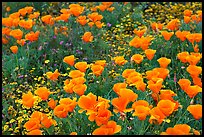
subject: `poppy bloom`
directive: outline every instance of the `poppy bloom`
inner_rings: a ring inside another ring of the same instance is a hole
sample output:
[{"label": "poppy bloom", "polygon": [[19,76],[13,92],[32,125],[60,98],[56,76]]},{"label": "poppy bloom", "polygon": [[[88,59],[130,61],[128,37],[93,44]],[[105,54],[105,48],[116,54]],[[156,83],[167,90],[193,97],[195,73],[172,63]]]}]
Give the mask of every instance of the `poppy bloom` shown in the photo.
[{"label": "poppy bloom", "polygon": [[11,46],[10,49],[15,55],[18,51],[18,47],[16,46]]},{"label": "poppy bloom", "polygon": [[91,67],[91,71],[92,70],[94,75],[99,76],[101,75],[104,69],[105,68],[100,65],[93,64]]},{"label": "poppy bloom", "polygon": [[26,134],[28,135],[42,135],[42,131],[39,129],[34,129],[36,130],[31,130],[31,131]]},{"label": "poppy bloom", "polygon": [[101,21],[96,21],[95,23],[96,27],[100,29],[100,27],[101,29],[104,23],[99,22]]},{"label": "poppy bloom", "polygon": [[165,40],[168,41],[169,41],[172,36],[174,33],[175,32],[171,32],[163,31],[161,33]]},{"label": "poppy bloom", "polygon": [[73,100],[69,98],[61,98],[59,102],[60,105],[65,105],[66,106],[65,109],[69,112],[73,112],[74,109],[77,104],[76,100],[78,99],[74,98]]},{"label": "poppy bloom", "polygon": [[175,103],[169,100],[160,100],[157,105],[157,106],[165,116],[168,116],[173,113],[175,105],[177,105]]},{"label": "poppy bloom", "polygon": [[83,7],[78,4],[70,4],[69,6],[71,14],[72,14],[77,17],[81,14],[82,14],[83,10],[84,12],[84,7]]},{"label": "poppy bloom", "polygon": [[87,62],[78,62],[74,65],[75,67],[76,68],[82,72],[86,72],[86,70],[88,67]]},{"label": "poppy bloom", "polygon": [[145,28],[146,29],[138,30],[134,29],[134,31],[133,31],[137,36],[141,38],[143,36],[147,29]]},{"label": "poppy bloom", "polygon": [[33,20],[29,19],[27,21],[25,20],[20,20],[19,22],[19,26],[28,30],[30,30],[33,26]]},{"label": "poppy bloom", "polygon": [[80,16],[77,18],[77,22],[78,22],[83,26],[87,23],[86,16]]},{"label": "poppy bloom", "polygon": [[80,96],[80,97],[78,101],[78,105],[81,109],[77,112],[81,113],[85,110],[90,110],[88,111],[93,110],[94,110],[96,103],[97,105],[97,100],[95,99],[97,99],[96,95],[95,95],[91,93],[87,94],[89,95],[84,95]]},{"label": "poppy bloom", "polygon": [[152,23],[151,24],[151,28],[155,31],[162,30],[162,28],[164,24],[154,22]]},{"label": "poppy bloom", "polygon": [[52,109],[54,109],[56,107],[57,101],[56,101],[53,99],[52,99],[48,102],[48,106]]},{"label": "poppy bloom", "polygon": [[118,57],[114,57],[114,60],[117,65],[121,66],[128,62],[129,61],[125,60],[124,56],[116,56]]},{"label": "poppy bloom", "polygon": [[122,88],[121,88],[119,92],[119,96],[127,99],[132,102],[134,102],[138,97],[138,95],[131,90],[130,89]]},{"label": "poppy bloom", "polygon": [[9,42],[7,39],[2,36],[2,43],[4,44],[8,44]]},{"label": "poppy bloom", "polygon": [[42,22],[46,23],[44,24],[53,25],[54,23],[54,18],[50,15],[46,15],[42,17],[41,18]]},{"label": "poppy bloom", "polygon": [[114,83],[113,90],[113,91],[119,95],[119,93],[120,89],[128,87],[127,86],[127,84],[125,83],[116,83],[115,85]]},{"label": "poppy bloom", "polygon": [[184,11],[184,16],[189,16],[190,17],[192,13],[192,11],[187,9],[187,10]]},{"label": "poppy bloom", "polygon": [[186,59],[189,55],[189,53],[187,52],[180,52],[182,53],[178,53],[177,56],[177,57],[181,62],[186,63],[187,61],[187,59]]},{"label": "poppy bloom", "polygon": [[67,110],[66,105],[62,105],[64,104],[60,105],[59,105],[54,108],[54,115],[58,117],[59,118],[66,118],[68,113],[68,108]]},{"label": "poppy bloom", "polygon": [[138,90],[140,90],[144,92],[146,88],[146,84],[142,81],[138,81],[136,84],[137,91]]},{"label": "poppy bloom", "polygon": [[141,39],[137,37],[134,37],[129,43],[130,46],[132,46],[136,48],[140,48],[141,46],[141,42],[140,41]]},{"label": "poppy bloom", "polygon": [[128,78],[128,77],[132,72],[136,72],[135,69],[125,69],[122,74],[123,78]]},{"label": "poppy bloom", "polygon": [[87,86],[84,84],[77,84],[79,85],[75,85],[73,88],[73,91],[80,96],[83,95],[84,95],[85,90],[86,92]]},{"label": "poppy bloom", "polygon": [[27,14],[27,10],[24,8],[20,9],[17,11],[23,16],[25,16]]},{"label": "poppy bloom", "polygon": [[9,36],[11,29],[6,27],[7,28],[2,28],[2,35],[6,35]]},{"label": "poppy bloom", "polygon": [[50,128],[51,125],[52,127],[53,122],[52,124],[52,119],[47,117],[49,116],[46,115],[46,114],[42,113],[42,117],[41,122],[42,127],[49,128]]},{"label": "poppy bloom", "polygon": [[74,55],[72,55],[64,57],[63,62],[64,62],[70,65],[71,66],[75,65],[74,64],[75,57],[74,56]]},{"label": "poppy bloom", "polygon": [[153,79],[148,81],[147,84],[148,82],[148,86],[147,87],[155,93],[159,93],[160,90],[162,86],[163,80],[162,78],[153,78]]},{"label": "poppy bloom", "polygon": [[182,31],[182,33],[179,29],[178,31],[176,31],[175,35],[177,35],[175,36],[181,40],[181,41],[185,41],[186,40],[186,36],[191,33],[189,32],[191,31]]},{"label": "poppy bloom", "polygon": [[26,40],[24,39],[20,39],[22,40],[17,40],[17,43],[22,46],[24,46],[26,42]]},{"label": "poppy bloom", "polygon": [[45,87],[41,87],[39,88],[35,91],[35,95],[36,94],[43,100],[47,100],[50,94],[50,91]]},{"label": "poppy bloom", "polygon": [[143,60],[143,56],[139,54],[134,54],[131,58],[131,62],[133,60],[135,63],[140,64]]},{"label": "poppy bloom", "polygon": [[166,132],[163,132],[159,135],[190,135],[190,132],[189,134],[191,127],[189,125],[185,124],[179,124],[175,125],[172,129],[172,127],[168,127],[166,130]]},{"label": "poppy bloom", "polygon": [[[137,76],[132,75],[134,76],[129,76],[127,79],[127,83],[131,85],[135,85],[139,82],[142,82],[143,80],[143,78],[139,76],[135,75]],[[132,74],[135,72],[131,73]]]},{"label": "poppy bloom", "polygon": [[176,94],[171,90],[160,90],[160,96],[159,94],[160,100],[169,100],[173,102],[174,101],[173,96],[177,96],[177,94]]},{"label": "poppy bloom", "polygon": [[54,73],[50,72],[47,72],[46,74],[48,78],[48,79],[53,80],[57,80],[57,79],[60,74],[58,71],[58,69],[56,69]]},{"label": "poppy bloom", "polygon": [[73,78],[84,77],[85,73],[82,72],[78,70],[71,70],[69,73],[69,77]]},{"label": "poppy bloom", "polygon": [[71,82],[72,83],[75,85],[84,84],[82,83],[86,82],[86,79],[83,77],[79,77],[71,79],[69,83],[68,84]]},{"label": "poppy bloom", "polygon": [[30,91],[26,94],[23,94],[22,97],[22,104],[25,106],[30,108],[34,105],[35,99]]},{"label": "poppy bloom", "polygon": [[191,54],[192,55],[187,56],[186,58],[187,62],[191,65],[195,65],[199,62],[201,58],[199,56],[195,56]]},{"label": "poppy bloom", "polygon": [[99,109],[96,113],[92,113],[88,118],[90,121],[94,121],[94,119],[96,123],[99,127],[100,126],[103,124],[107,124],[112,114],[110,110],[106,109]]},{"label": "poppy bloom", "polygon": [[103,16],[98,14],[98,12],[94,12],[90,14],[88,14],[88,18],[92,21],[90,22],[94,22],[94,23],[101,20],[102,18],[103,20]]},{"label": "poppy bloom", "polygon": [[77,135],[77,132],[71,132],[70,135]]},{"label": "poppy bloom", "polygon": [[135,109],[135,107],[140,106],[142,106],[152,108],[150,107],[148,102],[144,100],[139,100],[137,101],[132,104],[132,108]]},{"label": "poppy bloom", "polygon": [[166,117],[159,108],[160,107],[155,107],[153,108],[149,111],[149,112],[151,116],[150,115],[149,121],[151,124],[156,123],[160,125],[164,120]]},{"label": "poppy bloom", "polygon": [[121,131],[121,127],[119,124],[118,126],[116,122],[111,120],[112,121],[109,121],[106,125],[102,125],[102,126],[94,130],[92,134],[95,135],[112,135]]},{"label": "poppy bloom", "polygon": [[169,70],[166,68],[154,68],[153,71],[158,72],[159,72],[159,75],[156,76],[159,78],[163,78],[161,79],[165,80],[169,73]]},{"label": "poppy bloom", "polygon": [[20,29],[15,29],[10,31],[10,36],[14,37],[15,39],[20,40],[22,39],[23,33]]},{"label": "poppy bloom", "polygon": [[184,21],[187,25],[191,20],[191,17],[187,16],[184,16]]},{"label": "poppy bloom", "polygon": [[63,89],[66,91],[64,92],[70,93],[70,94],[74,92],[73,89],[75,85],[73,82],[70,82],[64,86]]},{"label": "poppy bloom", "polygon": [[106,66],[106,60],[99,60],[95,61],[96,66],[97,65],[100,65],[104,67]]},{"label": "poppy bloom", "polygon": [[154,56],[154,55],[156,52],[156,50],[150,49],[146,49],[145,52],[146,57],[150,60],[152,60]]},{"label": "poppy bloom", "polygon": [[147,107],[140,105],[141,106],[136,106],[134,109],[134,111],[132,115],[135,116],[137,116],[139,120],[145,120],[147,115],[149,115],[150,108],[148,107]]},{"label": "poppy bloom", "polygon": [[25,127],[27,131],[31,131],[36,129],[40,129],[41,126],[40,121],[40,120],[34,118],[32,119],[31,119],[24,124],[24,128]]},{"label": "poppy bloom", "polygon": [[183,92],[187,92],[185,93],[191,98],[195,97],[199,92],[202,92],[202,88],[197,85],[193,86],[188,86],[188,88]]},{"label": "poppy bloom", "polygon": [[159,63],[161,68],[166,68],[169,64],[171,61],[172,60],[165,57],[162,57],[157,60]]},{"label": "poppy bloom", "polygon": [[180,79],[178,82],[179,85],[183,91],[186,91],[189,86],[191,85],[191,81],[187,79]]},{"label": "poppy bloom", "polygon": [[201,78],[197,77],[193,77],[193,82],[196,86],[197,85],[202,88],[202,83]]},{"label": "poppy bloom", "polygon": [[180,26],[180,22],[179,19],[172,19],[166,26],[169,30],[174,31],[174,30],[178,30],[179,26]]},{"label": "poppy bloom", "polygon": [[116,113],[120,112],[125,113],[123,112],[128,112],[132,111],[132,108],[130,108],[126,109],[127,106],[130,101],[131,100],[126,99],[128,98],[122,97],[120,97],[112,99],[111,104],[112,102],[112,105],[116,108],[112,110]]},{"label": "poppy bloom", "polygon": [[87,24],[91,27],[93,27],[94,23],[95,22],[90,22]]},{"label": "poppy bloom", "polygon": [[187,108],[187,109],[193,116],[196,120],[200,120],[198,119],[202,118],[202,105],[198,104],[194,105],[189,105]]},{"label": "poppy bloom", "polygon": [[187,70],[187,71],[191,76],[192,77],[198,77],[199,75],[200,73],[201,75],[202,69],[202,68],[198,66],[193,65],[189,65],[186,70]]},{"label": "poppy bloom", "polygon": [[87,43],[90,42],[92,42],[94,37],[93,37],[91,32],[85,32],[83,36],[82,35],[82,40]]},{"label": "poppy bloom", "polygon": [[152,80],[154,78],[159,78],[160,73],[154,69],[152,70],[146,71],[146,77],[148,80]]},{"label": "poppy bloom", "polygon": [[35,41],[37,41],[40,33],[39,31],[33,32],[32,30],[31,32],[26,34],[25,36],[25,40],[28,40],[32,42]]}]

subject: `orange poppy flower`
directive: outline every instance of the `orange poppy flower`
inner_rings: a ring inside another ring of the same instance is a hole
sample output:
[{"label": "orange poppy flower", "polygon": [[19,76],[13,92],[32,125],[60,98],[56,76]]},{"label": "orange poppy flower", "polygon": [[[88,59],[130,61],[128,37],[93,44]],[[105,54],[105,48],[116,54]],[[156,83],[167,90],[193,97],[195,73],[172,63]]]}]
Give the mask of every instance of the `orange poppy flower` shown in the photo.
[{"label": "orange poppy flower", "polygon": [[138,106],[142,106],[151,108],[152,107],[148,105],[150,104],[146,101],[144,100],[138,100],[132,104],[132,108],[134,109]]},{"label": "orange poppy flower", "polygon": [[56,69],[54,73],[50,72],[47,72],[46,74],[48,78],[48,79],[53,80],[57,80],[57,79],[60,74],[58,71],[58,69]]},{"label": "orange poppy flower", "polygon": [[95,22],[90,22],[87,24],[91,27],[93,27],[94,23]]},{"label": "orange poppy flower", "polygon": [[153,78],[153,79],[148,81],[147,84],[148,82],[148,86],[147,87],[155,93],[159,93],[160,90],[162,86],[163,80],[162,78]]},{"label": "orange poppy flower", "polygon": [[54,108],[54,115],[58,117],[59,118],[66,118],[68,114],[68,109],[66,108],[67,106],[62,104],[57,106]]},{"label": "orange poppy flower", "polygon": [[185,41],[186,40],[186,36],[191,33],[188,31],[182,31],[182,33],[179,29],[177,32],[176,30],[176,34],[175,32],[176,37],[180,39],[181,41]]},{"label": "orange poppy flower", "polygon": [[159,63],[161,68],[167,68],[167,67],[171,61],[172,60],[165,57],[162,57],[157,60]]},{"label": "orange poppy flower", "polygon": [[112,12],[115,8],[116,7],[111,7],[106,9],[109,11]]},{"label": "orange poppy flower", "polygon": [[134,109],[134,111],[132,115],[133,116],[137,116],[139,120],[145,120],[147,115],[149,115],[150,108],[148,107],[144,107],[146,106],[138,105],[140,106],[136,106]]},{"label": "orange poppy flower", "polygon": [[22,40],[17,40],[17,43],[22,46],[24,46],[26,42],[26,40],[24,39],[20,39]]},{"label": "orange poppy flower", "polygon": [[152,23],[151,24],[151,28],[155,31],[162,30],[164,24],[154,22]]},{"label": "orange poppy flower", "polygon": [[42,22],[46,23],[44,24],[53,25],[54,23],[54,18],[50,15],[46,15],[42,17],[41,18]]},{"label": "orange poppy flower", "polygon": [[41,87],[39,88],[35,91],[35,95],[36,94],[43,100],[47,100],[50,94],[50,91],[45,87]]},{"label": "orange poppy flower", "polygon": [[166,117],[159,108],[160,107],[155,107],[153,108],[149,111],[149,112],[151,116],[150,115],[149,121],[151,124],[156,123],[154,124],[159,124],[159,125],[163,122]]},{"label": "orange poppy flower", "polygon": [[134,102],[138,97],[139,96],[130,89],[122,88],[121,88],[119,92],[119,96],[127,99],[132,102]]},{"label": "orange poppy flower", "polygon": [[202,88],[197,85],[193,85],[195,86],[188,86],[188,87],[185,91],[187,95],[191,98],[195,97],[199,92],[202,92]]},{"label": "orange poppy flower", "polygon": [[128,62],[129,61],[125,60],[124,56],[116,56],[118,57],[114,57],[114,60],[117,65],[121,66]]},{"label": "orange poppy flower", "polygon": [[101,75],[104,69],[105,68],[100,65],[93,64],[91,67],[91,71],[92,70],[94,75],[99,76]]},{"label": "orange poppy flower", "polygon": [[172,128],[172,127],[167,128],[166,131],[167,132],[163,132],[159,135],[190,135],[190,132],[189,134],[191,127],[186,124],[178,124],[176,125]]},{"label": "orange poppy flower", "polygon": [[18,47],[16,46],[11,46],[10,49],[15,55],[18,51]]},{"label": "orange poppy flower", "polygon": [[106,60],[99,60],[95,61],[96,66],[97,65],[100,65],[104,67],[106,66]]},{"label": "orange poppy flower", "polygon": [[57,101],[56,101],[53,99],[52,99],[48,102],[48,106],[52,109],[54,109],[56,107]]},{"label": "orange poppy flower", "polygon": [[152,80],[154,78],[159,78],[160,73],[154,69],[152,70],[146,71],[146,77],[148,80]]},{"label": "orange poppy flower", "polygon": [[121,113],[128,112],[132,111],[132,108],[130,108],[126,109],[127,106],[130,101],[131,100],[126,99],[128,98],[122,97],[120,97],[112,99],[111,104],[112,102],[112,105],[116,108],[112,110],[116,113],[121,112]]},{"label": "orange poppy flower", "polygon": [[179,85],[183,91],[186,91],[189,86],[191,85],[191,81],[187,79],[180,79],[178,82]]},{"label": "orange poppy flower", "polygon": [[81,113],[85,110],[88,110],[86,111],[90,110],[94,110],[95,107],[97,103],[97,96],[91,93],[87,94],[89,95],[84,95],[80,96],[79,100],[78,101],[78,105],[81,109],[77,112]]},{"label": "orange poppy flower", "polygon": [[27,10],[24,8],[20,9],[17,11],[23,16],[25,16],[27,14]]},{"label": "orange poppy flower", "polygon": [[4,44],[8,44],[9,42],[7,39],[2,36],[2,43]]},{"label": "orange poppy flower", "polygon": [[136,37],[134,37],[129,43],[129,45],[135,47],[136,48],[140,48],[141,44],[140,43],[140,38]]},{"label": "orange poppy flower", "polygon": [[76,100],[78,99],[74,98],[73,99],[72,101],[70,98],[61,98],[59,102],[60,105],[65,105],[66,106],[65,109],[69,112],[73,112],[74,109],[77,104]]},{"label": "orange poppy flower", "polygon": [[[76,77],[78,78],[74,78],[69,81],[75,85],[84,84],[82,83],[86,82],[86,79],[83,77]],[[68,82],[68,84],[69,84],[69,83]]]},{"label": "orange poppy flower", "polygon": [[86,16],[80,16],[75,20],[78,22],[83,26],[87,23]]},{"label": "orange poppy flower", "polygon": [[174,30],[178,30],[179,26],[180,26],[180,22],[179,19],[172,19],[166,26],[169,30],[174,31]]},{"label": "orange poppy flower", "polygon": [[43,113],[42,116],[41,123],[42,127],[49,128],[51,128],[49,127],[53,125],[52,120],[50,117],[49,119],[47,115]]},{"label": "orange poppy flower", "polygon": [[22,104],[25,106],[30,108],[34,105],[35,99],[32,93],[29,91],[27,94],[23,94],[22,97]]},{"label": "orange poppy flower", "polygon": [[198,104],[194,105],[189,105],[187,108],[187,109],[193,116],[196,120],[200,120],[198,119],[202,118],[202,105]]},{"label": "orange poppy flower", "polygon": [[197,77],[193,77],[193,82],[196,86],[197,85],[202,88],[202,83],[201,78]]},{"label": "orange poppy flower", "polygon": [[34,118],[32,119],[31,119],[24,124],[24,128],[25,127],[27,131],[31,131],[36,129],[40,129],[41,125],[39,120]]},{"label": "orange poppy flower", "polygon": [[88,14],[88,17],[91,21],[92,22],[96,23],[94,22],[99,21],[104,18],[103,17],[103,16],[98,14],[97,12],[92,12],[94,13]]},{"label": "orange poppy flower", "polygon": [[43,113],[38,111],[34,111],[31,115],[31,119],[36,119],[40,121],[41,121]]},{"label": "orange poppy flower", "polygon": [[15,29],[11,31],[10,32],[10,36],[14,37],[15,39],[20,40],[22,39],[23,33],[20,29]]},{"label": "orange poppy flower", "polygon": [[139,54],[134,54],[131,58],[131,62],[133,60],[135,63],[140,64],[143,60],[143,56]]},{"label": "orange poppy flower", "polygon": [[74,65],[75,67],[76,68],[82,72],[86,72],[86,70],[88,67],[87,62],[78,62]]},{"label": "orange poppy flower", "polygon": [[144,50],[148,49],[148,48],[150,44],[151,40],[153,40],[153,38],[149,37],[141,37],[140,42],[141,45],[140,46],[142,50]]},{"label": "orange poppy flower", "polygon": [[199,47],[197,43],[193,48],[194,50],[194,52],[199,52]]},{"label": "orange poppy flower", "polygon": [[80,85],[76,85],[73,87],[73,91],[80,96],[84,95],[85,90],[86,92],[87,86],[84,84],[78,84]]},{"label": "orange poppy flower", "polygon": [[33,11],[33,7],[29,6],[28,6],[24,8],[27,12],[29,14]]},{"label": "orange poppy flower", "polygon": [[96,27],[100,29],[100,27],[101,29],[104,23],[99,22],[101,21],[96,21],[95,23]]},{"label": "orange poppy flower", "polygon": [[159,94],[160,100],[169,100],[173,102],[174,101],[173,96],[177,96],[177,94],[176,94],[171,90],[160,90],[160,96]]},{"label": "orange poppy flower", "polygon": [[2,25],[8,27],[12,27],[13,25],[13,18],[9,18],[11,17],[7,18],[2,18]]},{"label": "orange poppy flower", "polygon": [[187,10],[184,11],[184,16],[189,16],[190,17],[192,13],[192,11],[187,9]]},{"label": "orange poppy flower", "polygon": [[191,77],[198,77],[199,75],[199,73],[200,75],[202,71],[202,67],[197,66],[193,65],[189,65],[186,70],[187,70],[188,73],[190,73]]},{"label": "orange poppy flower", "polygon": [[187,25],[191,20],[191,17],[187,16],[184,16],[184,21]]},{"label": "orange poppy flower", "polygon": [[74,55],[72,55],[64,57],[63,62],[64,62],[70,65],[71,66],[75,65],[74,64],[75,57],[74,56]]},{"label": "orange poppy flower", "polygon": [[162,36],[163,36],[166,41],[169,41],[172,36],[174,33],[174,32],[161,31]]},{"label": "orange poppy flower", "polygon": [[168,75],[170,71],[168,69],[164,68],[154,68],[153,71],[159,72],[159,74],[158,76],[157,74],[158,78],[162,78],[164,81]]},{"label": "orange poppy flower", "polygon": [[26,134],[28,135],[42,135],[42,131],[39,129],[34,129],[36,130],[31,130],[31,131]]},{"label": "orange poppy flower", "polygon": [[143,36],[147,29],[145,28],[146,29],[138,30],[134,29],[134,31],[133,31],[137,36],[141,38]]},{"label": "orange poppy flower", "polygon": [[63,87],[63,90],[64,88],[65,92],[70,93],[70,94],[74,92],[73,89],[75,85],[73,82],[69,82],[68,84]]},{"label": "orange poppy flower", "polygon": [[129,76],[132,72],[136,72],[135,69],[125,69],[122,74],[123,78],[128,78]]},{"label": "orange poppy flower", "polygon": [[194,38],[197,43],[201,41],[202,39],[202,33],[194,33]]},{"label": "orange poppy flower", "polygon": [[201,58],[199,56],[195,56],[191,54],[192,55],[188,55],[186,58],[187,62],[191,65],[195,65],[199,62]]},{"label": "orange poppy flower", "polygon": [[177,105],[175,103],[169,100],[160,100],[157,105],[157,106],[165,116],[168,116],[173,113],[175,105]]},{"label": "orange poppy flower", "polygon": [[84,7],[83,7],[78,4],[71,4],[69,5],[70,11],[73,15],[77,17],[81,14],[83,13],[84,9]]},{"label": "orange poppy flower", "polygon": [[85,73],[82,72],[78,70],[72,70],[70,71],[68,76],[72,78],[84,77]]},{"label": "orange poppy flower", "polygon": [[97,113],[93,113],[87,118],[91,121],[92,121],[96,120],[95,121],[98,126],[101,126],[103,124],[107,124],[112,114],[111,111],[110,111],[107,109],[99,109]]},{"label": "orange poppy flower", "polygon": [[92,42],[94,37],[93,37],[91,32],[85,32],[83,36],[82,35],[82,39],[83,41],[89,43],[87,42]]},{"label": "orange poppy flower", "polygon": [[180,52],[182,53],[178,53],[177,56],[177,57],[181,62],[186,63],[187,61],[187,59],[186,59],[189,55],[189,53],[187,52]]},{"label": "orange poppy flower", "polygon": [[19,22],[19,26],[28,30],[30,30],[33,26],[33,20],[29,19],[27,20],[20,20]]},{"label": "orange poppy flower", "polygon": [[71,132],[70,135],[77,135],[77,132]]},{"label": "orange poppy flower", "polygon": [[[136,76],[132,75],[134,76],[129,76],[127,79],[127,83],[131,85],[129,86],[135,85],[139,82],[142,82],[143,81],[142,77],[138,76]],[[134,72],[132,73],[131,74],[131,75],[135,73]]]},{"label": "orange poppy flower", "polygon": [[2,28],[2,35],[6,35],[9,36],[11,29],[6,27],[7,28]]},{"label": "orange poppy flower", "polygon": [[34,33],[32,30],[31,32],[26,34],[25,37],[25,39],[31,41],[31,42],[36,41],[37,41],[40,33],[41,32],[37,31]]},{"label": "orange poppy flower", "polygon": [[116,125],[118,124],[114,121],[109,121],[106,125],[102,125],[102,126],[98,128],[93,131],[92,135],[112,135],[121,131],[121,126],[120,125]]},{"label": "orange poppy flower", "polygon": [[137,91],[138,90],[140,90],[144,92],[146,89],[146,84],[142,81],[138,81],[136,84]]},{"label": "orange poppy flower", "polygon": [[156,52],[156,50],[150,49],[146,49],[145,52],[145,54],[148,59],[148,60],[152,60],[154,56],[154,55]]},{"label": "orange poppy flower", "polygon": [[125,83],[116,83],[115,85],[114,83],[113,90],[113,91],[119,95],[119,93],[120,89],[128,87],[127,86],[127,84]]}]

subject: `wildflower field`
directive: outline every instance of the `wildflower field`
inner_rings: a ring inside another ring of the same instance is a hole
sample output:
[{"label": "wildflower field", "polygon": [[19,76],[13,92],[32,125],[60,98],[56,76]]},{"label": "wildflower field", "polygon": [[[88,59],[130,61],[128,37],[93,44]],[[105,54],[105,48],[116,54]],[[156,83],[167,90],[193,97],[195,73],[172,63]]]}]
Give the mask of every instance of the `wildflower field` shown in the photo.
[{"label": "wildflower field", "polygon": [[2,2],[2,135],[8,135],[202,135],[202,2]]}]

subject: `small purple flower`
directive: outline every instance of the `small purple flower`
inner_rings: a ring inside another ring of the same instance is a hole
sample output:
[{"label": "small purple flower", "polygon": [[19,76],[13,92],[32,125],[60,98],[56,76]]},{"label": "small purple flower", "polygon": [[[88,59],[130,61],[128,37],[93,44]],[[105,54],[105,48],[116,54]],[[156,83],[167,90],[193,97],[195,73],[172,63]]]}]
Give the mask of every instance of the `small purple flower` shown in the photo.
[{"label": "small purple flower", "polygon": [[2,93],[4,90],[4,88],[2,88]]},{"label": "small purple flower", "polygon": [[84,58],[83,59],[87,61],[89,59],[87,58],[88,57]]},{"label": "small purple flower", "polygon": [[56,36],[54,34],[53,38],[56,39]]},{"label": "small purple flower", "polygon": [[64,44],[67,46],[70,44],[68,43]]},{"label": "small purple flower", "polygon": [[176,73],[174,75],[174,82],[176,83],[177,82]]},{"label": "small purple flower", "polygon": [[108,23],[107,22],[107,26],[110,27],[111,27],[112,24]]},{"label": "small purple flower", "polygon": [[62,45],[64,41],[60,41],[60,45]]},{"label": "small purple flower", "polygon": [[22,75],[17,78],[23,78],[25,76]]},{"label": "small purple flower", "polygon": [[29,41],[28,44],[29,46],[31,43],[31,41]]},{"label": "small purple flower", "polygon": [[180,68],[184,69],[186,67],[183,66]]},{"label": "small purple flower", "polygon": [[57,66],[57,64],[54,64],[54,66]]}]

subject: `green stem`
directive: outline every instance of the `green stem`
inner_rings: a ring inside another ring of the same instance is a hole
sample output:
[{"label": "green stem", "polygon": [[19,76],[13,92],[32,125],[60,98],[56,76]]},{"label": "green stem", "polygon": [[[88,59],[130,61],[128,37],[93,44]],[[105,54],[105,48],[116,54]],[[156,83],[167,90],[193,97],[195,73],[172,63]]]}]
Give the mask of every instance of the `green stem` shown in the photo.
[{"label": "green stem", "polygon": [[[139,135],[143,135],[144,134],[143,129],[144,124],[145,122],[144,121],[146,120],[143,120],[141,126],[140,130]],[[142,134],[142,132],[143,132],[143,133]]]},{"label": "green stem", "polygon": [[175,125],[178,124],[178,123],[180,120],[182,118],[187,111],[187,109],[186,109],[183,114],[182,116],[180,116]]}]

